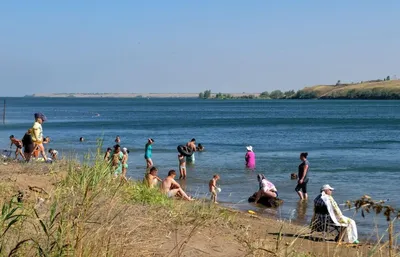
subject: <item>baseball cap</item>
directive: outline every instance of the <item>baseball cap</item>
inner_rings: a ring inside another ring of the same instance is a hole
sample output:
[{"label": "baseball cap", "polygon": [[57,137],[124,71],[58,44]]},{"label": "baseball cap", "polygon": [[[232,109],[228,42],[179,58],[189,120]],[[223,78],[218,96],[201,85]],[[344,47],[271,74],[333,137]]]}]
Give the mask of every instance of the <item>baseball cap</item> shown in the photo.
[{"label": "baseball cap", "polygon": [[333,189],[329,184],[326,184],[321,187],[321,191],[328,190],[326,189],[333,191],[334,191],[334,187]]}]

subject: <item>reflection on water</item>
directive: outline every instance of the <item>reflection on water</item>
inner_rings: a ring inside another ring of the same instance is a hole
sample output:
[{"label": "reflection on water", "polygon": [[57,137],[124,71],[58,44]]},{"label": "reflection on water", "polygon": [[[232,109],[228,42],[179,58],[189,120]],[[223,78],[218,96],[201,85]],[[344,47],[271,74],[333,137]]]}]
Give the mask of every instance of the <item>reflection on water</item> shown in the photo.
[{"label": "reflection on water", "polygon": [[307,223],[307,213],[308,201],[304,201],[300,200],[297,203],[296,210],[297,216],[296,214],[295,222],[300,224],[304,224]]}]

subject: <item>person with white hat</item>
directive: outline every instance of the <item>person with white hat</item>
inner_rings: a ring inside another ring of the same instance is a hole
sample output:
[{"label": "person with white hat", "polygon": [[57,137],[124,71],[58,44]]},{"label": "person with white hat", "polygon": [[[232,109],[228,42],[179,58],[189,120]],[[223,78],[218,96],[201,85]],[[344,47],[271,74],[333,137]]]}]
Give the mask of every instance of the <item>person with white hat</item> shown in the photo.
[{"label": "person with white hat", "polygon": [[122,150],[123,156],[121,161],[122,167],[122,176],[121,178],[126,181],[127,181],[126,173],[127,173],[128,164],[129,150],[125,147],[123,147]]},{"label": "person with white hat", "polygon": [[323,214],[324,216],[329,214],[332,222],[337,226],[345,227],[347,236],[345,237],[345,241],[350,243],[359,244],[356,224],[354,220],[343,215],[338,205],[331,195],[334,190],[335,189],[328,184],[326,184],[321,187],[321,194],[315,198],[314,203],[314,216],[312,220],[312,224],[316,224],[318,222],[318,218],[323,216],[317,214]]},{"label": "person with white hat", "polygon": [[246,166],[247,168],[254,169],[255,167],[256,162],[255,157],[255,153],[253,151],[253,147],[251,146],[246,146],[247,151],[245,156]]}]

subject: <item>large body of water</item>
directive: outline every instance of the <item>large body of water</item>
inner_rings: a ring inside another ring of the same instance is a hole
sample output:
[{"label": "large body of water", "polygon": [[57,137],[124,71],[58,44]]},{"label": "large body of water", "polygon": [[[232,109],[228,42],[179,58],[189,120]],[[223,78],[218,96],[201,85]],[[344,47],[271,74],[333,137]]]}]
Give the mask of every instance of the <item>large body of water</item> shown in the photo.
[{"label": "large body of water", "polygon": [[[8,98],[7,103],[7,117],[5,126],[0,126],[0,144],[6,149],[9,145],[9,134],[21,138],[33,122],[33,112],[43,112],[49,120],[43,125],[45,135],[52,137],[52,142],[47,146],[58,150],[64,156],[76,153],[81,155],[95,149],[97,137],[104,137],[104,148],[113,146],[115,135],[121,135],[121,145],[131,150],[128,175],[141,180],[145,171],[144,148],[147,138],[151,137],[156,140],[153,149],[153,161],[158,168],[160,177],[165,177],[169,169],[178,169],[178,164],[176,147],[194,137],[207,148],[205,152],[196,153],[196,164],[188,168],[188,177],[183,186],[193,195],[208,197],[208,182],[215,172],[221,175],[219,200],[227,205],[246,210],[251,209],[267,215],[300,223],[310,222],[313,207],[312,200],[318,195],[320,186],[327,183],[336,188],[334,196],[338,203],[358,198],[365,194],[377,199],[390,199],[389,204],[400,207],[398,195],[399,186],[400,142],[399,130],[400,122],[400,101],[354,101],[278,100],[274,101],[240,100],[154,99],[88,99],[66,98],[62,99],[40,98]],[[263,173],[278,187],[280,197],[286,202],[277,210],[264,210],[247,203],[247,198],[258,189],[256,173]],[[290,173],[296,172],[300,162],[299,153],[305,151],[309,152],[310,169],[309,196],[308,204],[299,202],[295,191],[296,181],[290,179]],[[346,215],[354,217],[361,233],[366,237],[373,234],[374,223],[386,226],[384,219],[375,219],[373,215],[367,215],[366,219],[351,211],[343,211]],[[256,154],[257,164],[256,170],[247,170],[244,166],[245,145],[252,145]],[[81,135],[87,140],[83,143],[78,142]]]}]

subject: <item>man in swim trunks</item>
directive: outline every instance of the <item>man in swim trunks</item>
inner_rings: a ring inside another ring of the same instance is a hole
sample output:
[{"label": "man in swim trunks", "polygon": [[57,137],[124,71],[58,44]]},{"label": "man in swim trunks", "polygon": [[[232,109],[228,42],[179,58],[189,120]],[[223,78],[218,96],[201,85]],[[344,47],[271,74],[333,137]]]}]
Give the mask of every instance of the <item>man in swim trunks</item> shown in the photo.
[{"label": "man in swim trunks", "polygon": [[42,125],[47,119],[45,115],[41,113],[34,113],[35,121],[32,128],[32,140],[35,146],[36,149],[37,147],[39,151],[43,157],[46,162],[47,160],[47,158],[43,144],[43,132]]},{"label": "man in swim trunks", "polygon": [[11,149],[13,144],[14,145],[16,146],[15,157],[16,160],[18,157],[18,155],[22,155],[21,156],[25,161],[26,159],[24,155],[23,156],[22,149],[23,145],[22,141],[17,139],[17,138],[14,137],[14,135],[11,135],[10,138],[11,143],[10,145],[10,149]]},{"label": "man in swim trunks", "polygon": [[194,165],[195,159],[195,153],[193,152],[196,152],[196,139],[194,138],[192,138],[191,141],[190,141],[185,145],[189,148],[188,149],[192,150],[193,154],[191,156],[187,156],[186,159],[186,161],[189,163],[193,163]]},{"label": "man in swim trunks", "polygon": [[191,201],[192,200],[182,189],[179,184],[174,179],[176,175],[176,174],[175,170],[170,170],[168,173],[168,175],[162,182],[161,188],[162,192],[168,196],[170,198],[171,198],[178,195],[179,196],[183,198],[185,200]]},{"label": "man in swim trunks", "polygon": [[162,181],[157,175],[158,171],[156,167],[153,166],[150,170],[149,173],[146,174],[143,183],[150,188],[153,188],[157,186],[158,181],[162,182]]}]

